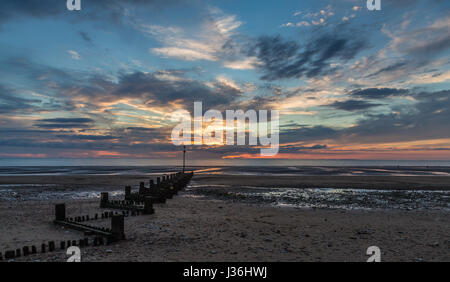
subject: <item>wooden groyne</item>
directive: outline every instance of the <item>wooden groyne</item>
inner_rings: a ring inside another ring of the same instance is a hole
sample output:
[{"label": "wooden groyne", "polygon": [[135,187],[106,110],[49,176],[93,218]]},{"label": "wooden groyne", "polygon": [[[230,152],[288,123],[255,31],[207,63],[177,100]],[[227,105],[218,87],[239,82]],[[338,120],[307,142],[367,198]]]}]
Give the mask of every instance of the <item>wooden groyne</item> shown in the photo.
[{"label": "wooden groyne", "polygon": [[[159,203],[164,204],[167,199],[172,199],[177,193],[185,188],[193,176],[193,172],[188,173],[180,172],[179,173],[169,174],[156,178],[156,182],[152,179],[150,179],[147,186],[141,181],[138,192],[132,192],[131,186],[125,186],[125,192],[124,199],[120,200],[110,200],[108,192],[102,192],[100,199],[100,208],[114,210],[116,211],[102,211],[93,215],[71,216],[67,216],[65,203],[55,204],[55,217],[52,223],[66,228],[83,232],[85,237],[77,240],[63,240],[59,241],[59,250],[65,250],[69,247],[74,246],[83,247],[104,245],[109,244],[126,239],[124,221],[128,216],[149,215],[155,213],[153,204]],[[20,248],[13,250],[7,250],[4,254],[0,251],[0,261],[41,253],[53,252],[57,250],[57,246],[55,241],[51,241],[41,244],[40,249],[33,245]],[[95,221],[107,219],[110,218],[110,228],[96,226]]]}]

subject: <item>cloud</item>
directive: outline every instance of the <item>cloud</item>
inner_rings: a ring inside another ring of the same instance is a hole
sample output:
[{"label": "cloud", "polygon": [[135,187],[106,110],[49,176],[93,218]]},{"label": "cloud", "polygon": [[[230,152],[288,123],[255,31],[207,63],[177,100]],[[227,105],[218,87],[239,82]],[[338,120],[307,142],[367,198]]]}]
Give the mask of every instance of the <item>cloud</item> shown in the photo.
[{"label": "cloud", "polygon": [[81,59],[81,57],[78,52],[77,52],[73,50],[67,50],[67,52],[71,55],[72,59],[79,60]]},{"label": "cloud", "polygon": [[437,19],[431,24],[425,27],[422,27],[409,30],[397,30],[392,32],[385,28],[381,30],[392,39],[389,47],[396,51],[413,55],[418,55],[428,57],[432,57],[444,52],[450,48],[450,34],[448,31],[450,28],[450,15],[442,18]]},{"label": "cloud", "polygon": [[339,131],[330,127],[318,125],[319,126],[303,126],[299,128],[284,130],[280,132],[280,142],[283,143],[299,142],[300,141],[305,142],[317,140],[323,140],[336,138],[339,134]]},{"label": "cloud", "polygon": [[42,101],[38,99],[31,99],[20,97],[19,93],[15,90],[9,87],[0,84],[0,114],[5,114],[9,113],[10,114],[18,112],[30,112],[39,108],[36,104]]},{"label": "cloud", "polygon": [[368,99],[384,99],[389,97],[393,97],[408,94],[410,92],[406,89],[388,88],[368,88],[366,89],[358,89],[354,90],[349,93],[350,96]]},{"label": "cloud", "polygon": [[226,61],[222,64],[227,68],[239,70],[247,70],[256,68],[261,62],[255,57],[248,57],[240,60],[230,61]]},{"label": "cloud", "polygon": [[306,44],[301,46],[293,41],[285,41],[279,36],[263,36],[257,39],[256,43],[250,48],[249,55],[257,57],[261,63],[259,67],[265,74],[260,79],[267,80],[273,80],[290,78],[313,77],[328,74],[336,71],[330,64],[331,60],[347,61],[353,58],[360,51],[368,44],[361,37],[345,36],[342,32],[341,35],[333,34],[323,34]]},{"label": "cloud", "polygon": [[149,109],[152,107],[166,107],[178,105],[187,108],[193,106],[193,101],[203,101],[204,107],[212,107],[225,106],[240,97],[242,91],[233,86],[222,81],[214,81],[208,84],[199,81],[184,79],[166,79],[166,77],[162,77],[157,73],[151,73],[136,72],[119,75],[116,83],[105,77],[99,76],[93,76],[77,84],[72,83],[62,84],[56,87],[57,91],[69,98],[79,100],[95,105],[121,103],[125,102],[132,106],[130,99],[136,100],[133,104]]},{"label": "cloud", "polygon": [[337,109],[348,111],[356,111],[363,110],[374,107],[382,105],[382,104],[371,103],[366,101],[360,100],[348,100],[344,101],[337,101],[331,104],[327,105],[328,106],[333,107]]},{"label": "cloud", "polygon": [[93,122],[93,120],[89,118],[53,118],[51,119],[44,119],[38,120],[39,122],[52,123],[89,123]]},{"label": "cloud", "polygon": [[[412,141],[421,143],[425,140],[445,139],[450,138],[450,132],[447,127],[450,122],[450,90],[446,90],[434,92],[423,92],[413,93],[409,90],[416,102],[412,104],[395,106],[391,112],[379,114],[366,113],[363,117],[357,120],[352,126],[336,128],[321,125],[311,126],[304,125],[281,128],[280,137],[280,142],[285,143],[300,142],[322,142],[325,140],[333,140],[334,143],[341,144],[371,144],[395,142],[407,142]],[[357,110],[372,107],[371,103],[362,101],[347,103],[343,102],[336,104],[346,110]],[[402,91],[397,91],[400,96]],[[390,93],[393,91],[385,91]]]},{"label": "cloud", "polygon": [[71,128],[87,128],[93,126],[90,124],[94,121],[93,120],[89,118],[54,118],[52,119],[43,119],[36,121],[38,122],[33,125],[40,128],[52,129]]},{"label": "cloud", "polygon": [[192,49],[183,48],[177,47],[165,47],[163,48],[152,48],[151,51],[156,54],[166,58],[172,57],[178,59],[187,61],[204,60],[215,61],[219,59],[210,53],[203,53],[201,50],[199,51]]},{"label": "cloud", "polygon": [[289,22],[285,24],[280,25],[282,26],[280,27],[294,27],[295,25],[293,23]]},{"label": "cloud", "polygon": [[324,18],[320,18],[320,19],[316,21],[314,20],[313,20],[310,22],[314,25],[324,25],[325,23],[325,22]]},{"label": "cloud", "polygon": [[307,27],[311,25],[306,21],[302,21],[295,24],[297,25],[295,26],[300,27],[304,26]]},{"label": "cloud", "polygon": [[78,33],[82,39],[86,42],[90,44],[93,44],[92,38],[90,37],[88,33],[83,31],[79,31]]},{"label": "cloud", "polygon": [[186,61],[206,60],[209,61],[219,61],[224,62],[225,67],[244,69],[249,69],[251,65],[250,59],[240,56],[236,57],[239,52],[233,48],[239,48],[232,40],[238,27],[243,23],[237,19],[235,15],[226,15],[217,9],[210,12],[210,17],[203,22],[196,33],[188,33],[183,29],[179,27],[169,26],[147,25],[143,24],[137,26],[136,28],[158,40],[163,46],[150,49],[150,52],[166,58],[173,58]]},{"label": "cloud", "polygon": [[444,90],[446,91],[417,93],[414,97],[418,101],[411,109],[411,106],[397,109],[395,113],[371,115],[364,119],[360,120],[356,126],[347,129],[343,132],[346,136],[350,136],[358,140],[371,143],[379,142],[408,141],[446,138],[450,138],[450,132],[447,127],[450,122],[450,90]]}]

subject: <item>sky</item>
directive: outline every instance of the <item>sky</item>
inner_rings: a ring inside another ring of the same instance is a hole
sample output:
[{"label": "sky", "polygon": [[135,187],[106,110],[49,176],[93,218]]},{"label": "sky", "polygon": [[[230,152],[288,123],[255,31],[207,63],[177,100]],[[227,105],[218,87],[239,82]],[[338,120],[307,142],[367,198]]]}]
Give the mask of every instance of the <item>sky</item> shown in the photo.
[{"label": "sky", "polygon": [[[181,0],[81,0],[81,11],[67,11],[65,0],[1,0],[0,7],[0,158],[44,159],[49,158],[120,158],[167,159],[180,157],[181,149],[171,143],[171,131],[177,123],[171,120],[171,113],[181,109],[192,111],[194,101],[202,101],[204,110],[279,110],[280,146],[277,159],[450,160],[450,1],[381,0],[381,11],[369,11],[364,0],[319,1]],[[191,158],[201,160],[260,159],[260,148],[256,146],[204,146],[187,146]]]}]

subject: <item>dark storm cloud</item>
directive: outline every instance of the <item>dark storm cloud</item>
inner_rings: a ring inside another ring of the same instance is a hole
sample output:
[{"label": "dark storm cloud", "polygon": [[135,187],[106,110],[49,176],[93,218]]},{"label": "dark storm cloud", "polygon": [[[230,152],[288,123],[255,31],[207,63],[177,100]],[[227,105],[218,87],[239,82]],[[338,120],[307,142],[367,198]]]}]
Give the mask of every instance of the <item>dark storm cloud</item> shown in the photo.
[{"label": "dark storm cloud", "polygon": [[286,41],[279,36],[263,36],[259,38],[249,52],[249,55],[257,57],[262,63],[259,67],[264,73],[261,79],[268,80],[307,77],[309,78],[334,72],[336,69],[330,66],[331,60],[347,61],[353,58],[356,54],[367,46],[367,42],[362,37],[349,36],[342,32],[338,34],[323,34],[303,46],[293,41]]},{"label": "dark storm cloud", "polygon": [[350,92],[350,95],[354,97],[369,99],[384,99],[389,97],[400,96],[408,94],[410,92],[406,89],[392,88],[367,88],[365,89],[357,89]]},{"label": "dark storm cloud", "polygon": [[338,101],[328,105],[327,106],[336,108],[337,109],[349,111],[357,111],[366,109],[382,105],[382,104],[371,103],[366,101],[360,100],[349,100],[345,101]]}]

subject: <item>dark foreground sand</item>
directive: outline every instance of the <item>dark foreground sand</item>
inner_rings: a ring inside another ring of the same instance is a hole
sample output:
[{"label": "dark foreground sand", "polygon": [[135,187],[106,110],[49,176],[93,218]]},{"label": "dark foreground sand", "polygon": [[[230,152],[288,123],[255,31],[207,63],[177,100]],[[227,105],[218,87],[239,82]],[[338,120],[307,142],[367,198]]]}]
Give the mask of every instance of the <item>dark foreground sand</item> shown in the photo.
[{"label": "dark foreground sand", "polygon": [[[108,246],[82,248],[82,261],[366,261],[366,248],[374,245],[381,248],[383,261],[450,261],[450,213],[443,211],[355,211],[284,208],[192,196],[182,192],[164,205],[155,205],[155,215],[132,217],[125,218],[127,240]],[[38,245],[49,240],[66,240],[83,238],[83,233],[63,229],[52,224],[55,201],[13,201],[0,203],[0,251],[19,248],[25,245]],[[120,176],[110,177],[73,176],[69,177],[40,177],[13,179],[1,178],[0,183],[57,183],[70,186],[76,177],[76,185],[94,185],[97,181],[103,184],[131,184],[147,177]],[[231,184],[235,183],[259,186],[305,185],[307,178],[263,177],[251,177],[197,176],[193,179],[200,184]],[[389,180],[391,184],[408,183],[403,187],[439,187],[445,189],[450,181],[444,177],[431,177],[427,184],[425,176],[418,179],[400,179],[376,180],[384,187]],[[98,208],[99,201],[95,200],[66,200],[68,216],[92,214],[102,211]],[[48,254],[40,254],[20,258],[15,261],[63,261],[68,258],[62,250]],[[334,185],[348,184],[362,185],[362,179],[339,179],[335,176]],[[314,186],[331,185],[331,179],[317,178]],[[106,220],[94,222],[98,225],[109,225]],[[374,182],[368,182],[368,186],[375,187]],[[308,181],[314,181],[311,176]]]}]

